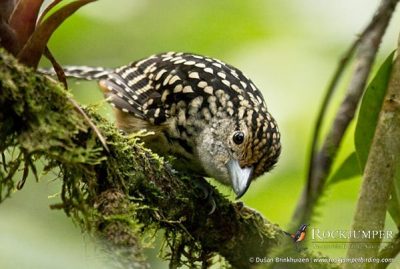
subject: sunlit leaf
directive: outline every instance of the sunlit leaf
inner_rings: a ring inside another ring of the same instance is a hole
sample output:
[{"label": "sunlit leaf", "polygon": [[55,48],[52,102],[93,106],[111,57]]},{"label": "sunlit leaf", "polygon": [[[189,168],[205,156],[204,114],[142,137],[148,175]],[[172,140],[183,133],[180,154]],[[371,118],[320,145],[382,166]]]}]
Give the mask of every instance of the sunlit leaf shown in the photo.
[{"label": "sunlit leaf", "polygon": [[40,15],[38,22],[41,23],[49,12],[58,4],[63,0],[55,0],[49,4],[43,11]]},{"label": "sunlit leaf", "polygon": [[364,170],[365,166],[377,123],[382,104],[386,91],[391,71],[394,52],[393,51],[381,66],[374,78],[368,86],[366,91],[363,97],[357,122],[355,133],[355,146],[357,155],[362,172]]},{"label": "sunlit leaf", "polygon": [[75,1],[68,4],[58,10],[51,15],[41,24],[37,28],[31,36],[26,44],[19,54],[18,57],[21,62],[29,66],[36,68],[41,57],[47,45],[48,41],[55,30],[60,26],[62,22],[70,16],[81,7],[87,4],[97,0],[78,0],[80,1]]},{"label": "sunlit leaf", "polygon": [[333,174],[328,182],[328,184],[333,184],[346,180],[353,178],[356,176],[361,175],[361,171],[359,165],[356,153],[352,152],[343,162],[340,166]]},{"label": "sunlit leaf", "polygon": [[17,37],[20,48],[22,48],[34,31],[36,26],[36,22],[38,17],[39,12],[44,0],[20,0],[15,8],[15,9],[10,18],[9,23],[11,27],[15,32]]}]

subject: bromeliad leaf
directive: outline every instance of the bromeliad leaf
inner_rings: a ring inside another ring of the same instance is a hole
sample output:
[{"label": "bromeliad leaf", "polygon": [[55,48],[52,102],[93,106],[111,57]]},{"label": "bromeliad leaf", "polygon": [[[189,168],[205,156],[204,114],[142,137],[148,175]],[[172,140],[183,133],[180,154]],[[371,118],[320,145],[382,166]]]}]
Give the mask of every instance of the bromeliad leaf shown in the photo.
[{"label": "bromeliad leaf", "polygon": [[16,6],[9,20],[9,24],[16,34],[20,48],[24,45],[35,30],[39,12],[44,0],[20,0]]},{"label": "bromeliad leaf", "polygon": [[391,71],[394,52],[393,51],[381,66],[374,78],[368,86],[362,100],[358,117],[355,133],[355,146],[357,155],[362,172],[363,171],[367,160],[369,151],[373,138],[379,115],[387,87]]},{"label": "bromeliad leaf", "polygon": [[52,14],[38,26],[29,39],[18,55],[18,59],[23,63],[31,67],[36,68],[43,53],[47,45],[48,41],[55,30],[60,26],[62,22],[70,16],[81,7],[87,4],[97,0],[77,0],[66,5],[61,8]]}]

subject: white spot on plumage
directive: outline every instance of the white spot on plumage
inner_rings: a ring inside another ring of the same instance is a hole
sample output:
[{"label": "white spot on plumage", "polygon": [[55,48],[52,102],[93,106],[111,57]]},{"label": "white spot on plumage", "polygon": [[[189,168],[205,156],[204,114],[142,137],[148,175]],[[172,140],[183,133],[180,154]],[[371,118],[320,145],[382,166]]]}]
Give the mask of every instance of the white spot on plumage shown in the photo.
[{"label": "white spot on plumage", "polygon": [[231,84],[231,88],[238,93],[241,93],[241,91],[239,87],[235,84]]},{"label": "white spot on plumage", "polygon": [[176,57],[174,57],[169,60],[172,62],[176,62],[174,61],[182,60],[182,57],[178,56]]},{"label": "white spot on plumage", "polygon": [[208,85],[206,81],[201,81],[196,85],[200,88],[204,88]]},{"label": "white spot on plumage", "polygon": [[223,83],[227,86],[230,87],[230,82],[227,80],[223,79],[222,82]]},{"label": "white spot on plumage", "polygon": [[240,82],[242,85],[245,90],[247,88],[247,84],[243,81],[240,81]]},{"label": "white spot on plumage", "polygon": [[173,91],[174,93],[178,93],[182,91],[183,88],[181,84],[177,84],[179,85],[176,85]]},{"label": "white spot on plumage", "polygon": [[151,73],[155,71],[157,68],[157,66],[155,66],[155,63],[151,65],[153,66],[150,68],[148,72],[152,72]]},{"label": "white spot on plumage", "polygon": [[154,114],[154,117],[157,118],[159,117],[160,112],[160,108],[157,108]]},{"label": "white spot on plumage", "polygon": [[165,90],[162,94],[161,99],[162,102],[165,102],[167,97],[170,93],[170,91],[169,90]]},{"label": "white spot on plumage", "polygon": [[238,75],[235,69],[230,69],[230,73],[235,77],[238,78]]},{"label": "white spot on plumage", "polygon": [[248,100],[244,99],[245,100],[240,101],[240,105],[244,107],[249,107],[250,104]]},{"label": "white spot on plumage", "polygon": [[213,74],[213,69],[209,67],[208,67],[204,69],[204,71],[209,73]]},{"label": "white spot on plumage", "polygon": [[157,82],[166,71],[167,73],[167,70],[166,69],[162,69],[162,70],[158,72],[155,78],[155,79]]},{"label": "white spot on plumage", "polygon": [[227,78],[226,77],[226,74],[223,72],[218,72],[217,75],[223,79]]},{"label": "white spot on plumage", "polygon": [[239,119],[243,119],[243,118],[245,111],[245,107],[240,107],[238,111],[238,117]]},{"label": "white spot on plumage", "polygon": [[169,85],[171,85],[177,81],[181,79],[180,78],[178,75],[174,75],[171,79],[170,78]]},{"label": "white spot on plumage", "polygon": [[212,117],[210,112],[208,108],[203,108],[202,110],[202,114],[203,116],[206,120],[210,120],[211,118]]},{"label": "white spot on plumage", "polygon": [[122,108],[121,110],[126,113],[130,113],[129,112],[126,108]]},{"label": "white spot on plumage", "polygon": [[213,87],[212,86],[208,86],[204,88],[204,92],[211,95],[213,94]]},{"label": "white spot on plumage", "polygon": [[223,66],[219,63],[214,62],[213,64],[212,62],[213,65],[219,68],[220,68]]},{"label": "white spot on plumage", "polygon": [[178,115],[178,125],[183,125],[186,121],[186,114],[184,109],[180,109],[182,110],[179,110]]},{"label": "white spot on plumage", "polygon": [[193,115],[197,114],[197,113],[203,102],[203,97],[201,96],[199,96],[195,98],[190,102],[189,109],[189,115]]},{"label": "white spot on plumage", "polygon": [[217,105],[216,100],[218,99],[214,96],[209,96],[207,99],[208,104],[209,102],[209,107],[210,111],[212,114],[216,114],[217,112]]},{"label": "white spot on plumage", "polygon": [[190,72],[188,76],[189,78],[200,79],[199,74],[198,72]]},{"label": "white spot on plumage", "polygon": [[183,88],[183,93],[193,93],[194,92],[191,86],[188,85]]},{"label": "white spot on plumage", "polygon": [[186,61],[182,64],[187,65],[194,65],[197,63],[194,61]]},{"label": "white spot on plumage", "polygon": [[200,68],[204,68],[207,66],[203,63],[196,63],[195,66]]},{"label": "white spot on plumage", "polygon": [[172,59],[174,57],[170,56],[166,56],[168,57],[165,57],[161,60],[163,61],[167,61]]},{"label": "white spot on plumage", "polygon": [[171,79],[172,75],[171,74],[167,74],[169,75],[164,79],[163,83],[163,87],[164,86],[168,84],[170,79]]},{"label": "white spot on plumage", "polygon": [[253,91],[257,91],[257,90],[254,84],[252,83],[250,83],[250,85]]},{"label": "white spot on plumage", "polygon": [[180,64],[185,62],[187,61],[183,59],[179,59],[179,60],[174,61],[174,64]]}]

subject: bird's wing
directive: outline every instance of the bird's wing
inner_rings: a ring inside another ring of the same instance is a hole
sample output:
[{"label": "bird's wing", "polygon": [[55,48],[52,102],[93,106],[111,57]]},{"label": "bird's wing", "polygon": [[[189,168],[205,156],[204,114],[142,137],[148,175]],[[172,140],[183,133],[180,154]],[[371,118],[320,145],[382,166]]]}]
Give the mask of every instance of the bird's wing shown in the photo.
[{"label": "bird's wing", "polygon": [[166,111],[160,103],[161,94],[155,89],[153,81],[149,78],[148,73],[142,66],[134,66],[130,65],[119,68],[114,72],[109,74],[107,78],[100,80],[99,84],[104,93],[106,100],[114,107],[137,118],[149,121],[157,125],[163,123],[166,119]]}]

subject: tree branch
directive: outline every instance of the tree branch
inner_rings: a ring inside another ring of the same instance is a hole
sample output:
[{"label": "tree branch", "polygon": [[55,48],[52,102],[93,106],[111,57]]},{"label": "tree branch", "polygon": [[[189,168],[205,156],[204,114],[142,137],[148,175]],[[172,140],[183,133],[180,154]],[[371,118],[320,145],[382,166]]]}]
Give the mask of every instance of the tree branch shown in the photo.
[{"label": "tree branch", "polygon": [[[319,198],[327,178],[329,175],[332,164],[335,158],[346,130],[351,121],[354,117],[357,107],[362,95],[379,47],[383,36],[398,2],[398,0],[382,0],[380,5],[376,13],[371,21],[361,35],[350,48],[344,59],[344,63],[340,64],[328,89],[326,97],[318,119],[310,153],[310,164],[307,185],[298,204],[294,217],[297,223],[306,223],[310,219],[316,202]],[[329,99],[337,83],[336,79],[340,79],[341,69],[345,68],[347,62],[346,60],[353,52],[353,47],[358,47],[358,51],[355,58],[356,66],[345,96],[336,114],[336,116],[320,150],[316,154],[316,146],[320,130],[323,115]]]},{"label": "tree branch", "polygon": [[[378,231],[384,228],[387,205],[395,176],[400,167],[400,140],[396,138],[400,137],[400,58],[398,54],[394,63],[385,99],[381,110],[374,137],[368,157],[364,172],[361,191],[353,221],[352,230],[359,230]],[[356,247],[355,242],[361,240],[353,238],[349,240],[351,244],[348,251],[347,256],[351,258],[356,257],[376,257],[378,253],[379,249],[375,247],[362,249]],[[365,238],[365,243],[381,243],[381,238]],[[400,42],[397,50],[400,50]]]}]

